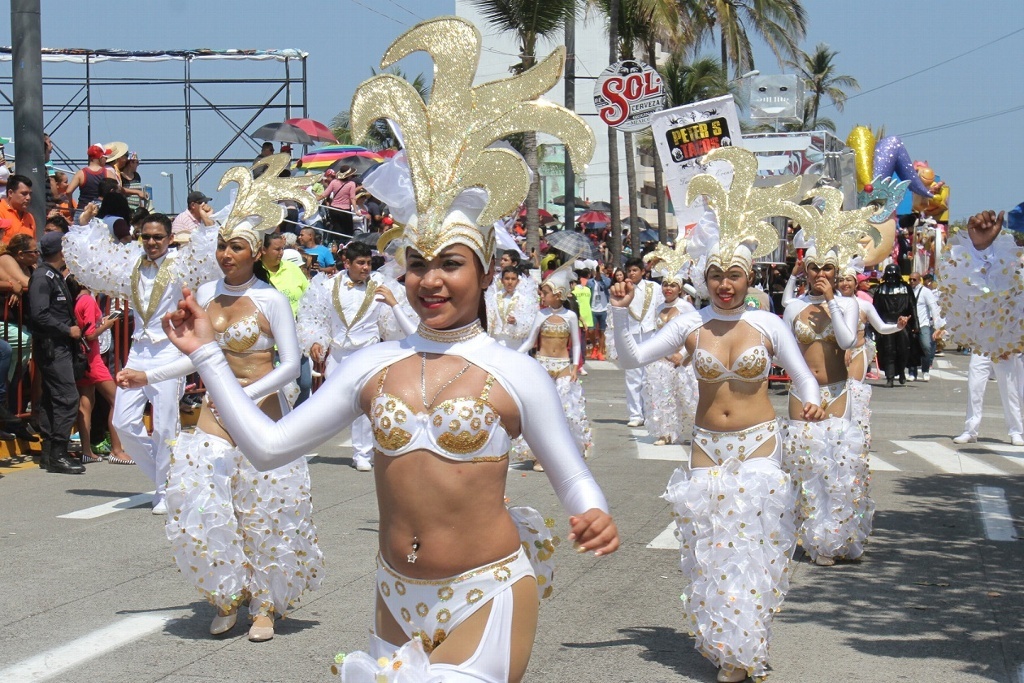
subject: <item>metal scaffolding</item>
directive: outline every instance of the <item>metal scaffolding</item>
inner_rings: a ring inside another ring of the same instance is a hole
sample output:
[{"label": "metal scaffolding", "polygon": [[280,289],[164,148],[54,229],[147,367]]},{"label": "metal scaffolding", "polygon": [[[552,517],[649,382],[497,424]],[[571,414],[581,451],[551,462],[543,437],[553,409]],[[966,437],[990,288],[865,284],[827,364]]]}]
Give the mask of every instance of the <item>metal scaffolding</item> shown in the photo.
[{"label": "metal scaffolding", "polygon": [[[85,117],[85,144],[77,147],[84,151],[93,141],[93,116],[104,113],[130,113],[138,115],[161,112],[181,112],[184,120],[183,157],[146,158],[146,162],[184,165],[189,190],[216,163],[250,163],[253,156],[226,155],[240,139],[257,151],[260,145],[246,132],[263,113],[281,111],[280,120],[307,115],[307,53],[299,50],[200,50],[128,51],[103,49],[43,48],[44,130],[54,137],[61,127],[78,117]],[[193,73],[194,64],[208,61],[268,62],[283,66],[283,75],[254,78],[202,78]],[[198,112],[213,112],[229,128],[230,134],[218,152],[211,156],[195,156],[192,137],[193,115]],[[173,61],[182,62],[182,75],[178,77],[110,77],[95,74],[97,65],[107,62],[148,64]],[[10,71],[0,76],[0,113],[13,113],[13,77]],[[101,89],[128,90],[140,104],[132,102],[102,104],[93,100]],[[47,63],[81,64],[83,71],[80,76],[46,76]],[[75,169],[86,164],[85,158],[67,154],[55,144],[54,160]],[[230,85],[251,91],[242,101],[223,102]],[[11,47],[0,47],[0,62],[12,62]],[[142,88],[158,95],[154,97],[139,96]],[[177,93],[172,99],[165,96],[169,90]],[[297,62],[300,75],[291,74]],[[255,91],[261,92],[261,98],[256,100]]]}]

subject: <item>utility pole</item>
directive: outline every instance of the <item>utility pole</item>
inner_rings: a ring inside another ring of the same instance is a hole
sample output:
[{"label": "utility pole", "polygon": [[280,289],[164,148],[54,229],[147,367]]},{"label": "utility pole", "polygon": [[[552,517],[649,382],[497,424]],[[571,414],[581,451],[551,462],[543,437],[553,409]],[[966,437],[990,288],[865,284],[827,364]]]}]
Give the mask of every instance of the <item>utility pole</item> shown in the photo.
[{"label": "utility pole", "polygon": [[[614,268],[621,268],[622,245],[621,214],[619,195],[619,160],[616,128],[609,125],[607,129],[609,162],[609,201],[611,208],[611,224],[610,247],[612,264]],[[611,0],[609,16],[609,63],[615,63],[618,59],[618,30],[620,6],[620,0]]]},{"label": "utility pole", "polygon": [[[575,31],[576,17],[575,10],[565,23],[565,38],[566,56],[564,86],[564,106],[571,111],[575,112],[575,84],[576,80],[575,71]],[[565,229],[575,229],[575,175],[568,147],[564,145],[564,217],[563,222]]]},{"label": "utility pole", "polygon": [[46,187],[49,180],[45,164],[43,133],[40,0],[11,0],[12,70],[14,109],[14,133],[16,149],[15,164],[16,172],[29,178],[32,183],[32,198],[30,209],[35,221],[38,236],[42,235],[45,224],[45,209]]}]

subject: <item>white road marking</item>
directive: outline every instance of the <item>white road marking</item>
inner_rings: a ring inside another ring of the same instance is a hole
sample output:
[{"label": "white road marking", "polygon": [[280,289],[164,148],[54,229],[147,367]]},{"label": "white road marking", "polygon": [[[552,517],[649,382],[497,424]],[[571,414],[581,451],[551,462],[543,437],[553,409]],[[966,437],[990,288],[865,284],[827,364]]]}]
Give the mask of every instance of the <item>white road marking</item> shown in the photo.
[{"label": "white road marking", "polygon": [[0,681],[7,683],[35,683],[52,678],[65,671],[159,630],[163,628],[165,624],[180,615],[152,614],[140,614],[125,619],[75,640],[34,656],[0,671]]},{"label": "white road marking", "polygon": [[660,460],[678,462],[688,461],[688,453],[687,448],[680,444],[668,444],[661,446],[652,445],[655,439],[642,429],[629,429],[637,447],[637,458],[643,460]]},{"label": "white road marking", "polygon": [[996,454],[1007,461],[1019,467],[1024,467],[1024,447],[1017,447],[1007,444],[979,443],[975,445],[983,446],[987,450]]},{"label": "white road marking", "polygon": [[869,454],[868,458],[869,464],[869,469],[873,471],[900,471],[900,468],[894,466],[873,454]]},{"label": "white road marking", "polygon": [[679,550],[679,541],[675,536],[676,523],[673,521],[670,525],[645,547],[651,549]]},{"label": "white road marking", "polygon": [[966,382],[967,380],[966,374],[939,369],[933,369],[930,373],[931,378]]},{"label": "white road marking", "polygon": [[112,501],[74,512],[57,516],[61,519],[77,519],[84,520],[93,519],[120,511],[143,506],[152,502],[155,491],[138,494],[129,497],[117,499]]},{"label": "white road marking", "polygon": [[907,449],[942,471],[947,473],[964,474],[1006,474],[1000,470],[982,461],[946,447],[933,441],[891,441],[896,447]]},{"label": "white road marking", "polygon": [[1003,488],[975,485],[975,493],[985,533],[987,539],[995,541],[1014,541],[1018,538],[1004,493]]},{"label": "white road marking", "polygon": [[934,359],[934,365],[933,367],[941,369],[948,369],[953,367],[953,365],[950,361],[940,358]]}]

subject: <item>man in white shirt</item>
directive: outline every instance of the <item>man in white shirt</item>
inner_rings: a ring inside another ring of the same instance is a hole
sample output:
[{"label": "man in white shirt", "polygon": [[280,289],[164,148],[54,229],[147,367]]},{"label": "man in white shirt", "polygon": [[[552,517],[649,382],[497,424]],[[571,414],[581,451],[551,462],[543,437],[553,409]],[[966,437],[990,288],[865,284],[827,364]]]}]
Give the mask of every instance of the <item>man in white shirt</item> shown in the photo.
[{"label": "man in white shirt", "polygon": [[941,335],[942,324],[941,313],[937,301],[933,292],[923,285],[921,274],[914,271],[910,276],[910,283],[915,301],[919,332],[919,340],[921,348],[920,361],[920,374],[917,368],[910,368],[910,381],[920,380],[926,382],[930,380],[929,372],[934,358],[933,340]]},{"label": "man in white shirt", "polygon": [[[381,341],[384,335],[387,313],[391,311],[405,335],[415,332],[415,323],[405,315],[391,291],[382,284],[379,276],[371,277],[371,263],[372,251],[368,245],[353,241],[346,247],[344,260],[345,270],[331,277],[322,274],[315,277],[299,305],[297,324],[300,344],[309,357],[318,362],[326,361],[325,378],[329,376],[344,358],[358,350]],[[372,436],[369,419],[364,414],[352,423],[353,464],[358,471],[369,472],[372,468]]]},{"label": "man in white shirt", "polygon": [[[642,259],[630,259],[626,264],[626,277],[634,284],[635,294],[628,308],[629,333],[639,343],[653,336],[657,327],[657,312],[664,300],[661,287],[652,281],[644,279],[645,269]],[[638,427],[644,424],[642,393],[645,372],[643,367],[625,370],[627,408],[629,412],[628,427]]]}]

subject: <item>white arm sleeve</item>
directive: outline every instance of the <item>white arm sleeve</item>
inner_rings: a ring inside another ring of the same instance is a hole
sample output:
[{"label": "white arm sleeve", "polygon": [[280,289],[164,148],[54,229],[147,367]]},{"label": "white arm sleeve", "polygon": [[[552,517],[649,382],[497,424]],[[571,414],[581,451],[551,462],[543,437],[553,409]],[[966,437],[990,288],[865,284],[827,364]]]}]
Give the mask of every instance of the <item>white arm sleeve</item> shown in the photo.
[{"label": "white arm sleeve", "polygon": [[769,313],[763,320],[767,321],[766,325],[772,340],[774,354],[791,379],[792,385],[792,393],[798,397],[803,403],[811,403],[818,404],[820,400],[820,391],[817,381],[807,365],[800,351],[797,341],[790,330],[782,320]]},{"label": "white arm sleeve", "polygon": [[900,329],[897,323],[886,323],[882,320],[874,306],[861,299],[857,299],[860,310],[866,314],[868,324],[874,329],[876,333],[883,335],[890,335],[896,333]]},{"label": "white arm sleeve", "polygon": [[131,276],[135,266],[144,253],[141,245],[137,242],[122,244],[115,242],[106,223],[98,219],[94,219],[84,226],[73,225],[63,239],[63,252],[69,271],[76,276],[80,283],[95,293],[103,293],[115,297],[131,297]]},{"label": "white arm sleeve", "polygon": [[791,275],[788,280],[782,296],[781,303],[784,308],[788,306],[797,297],[796,292],[797,280],[796,276]]},{"label": "white arm sleeve", "polygon": [[172,379],[186,376],[196,371],[196,367],[188,356],[182,355],[173,361],[155,369],[150,369],[145,371],[147,383],[151,385]]},{"label": "white arm sleeve", "polygon": [[270,324],[271,333],[278,350],[279,362],[270,372],[245,387],[245,392],[250,398],[257,399],[278,391],[299,376],[300,355],[296,333],[295,323],[287,297],[276,290],[264,290],[259,297],[261,311]]},{"label": "white arm sleeve", "polygon": [[529,353],[533,348],[536,343],[542,324],[548,317],[541,312],[534,316],[533,323],[528,334],[518,349],[519,353]]},{"label": "white arm sleeve", "polygon": [[202,226],[191,232],[189,241],[179,248],[173,264],[175,271],[176,279],[184,285],[194,290],[203,284],[220,279],[223,275],[216,257],[216,250],[220,226],[216,224],[208,226]]},{"label": "white arm sleeve", "polygon": [[841,349],[851,349],[856,345],[859,319],[859,307],[844,297],[836,296],[827,303],[837,344]]},{"label": "white arm sleeve", "polygon": [[322,272],[314,277],[300,301],[297,316],[297,331],[300,345],[305,355],[310,355],[311,349],[314,344],[320,344],[326,353],[330,351],[331,335],[330,323],[331,303],[330,282]]},{"label": "white arm sleeve", "polygon": [[364,376],[357,364],[348,364],[357,354],[346,358],[317,391],[299,407],[276,422],[263,413],[239,384],[217,344],[211,341],[190,355],[218,409],[219,418],[240,449],[258,470],[264,471],[285,465],[333,436],[362,413],[359,403],[359,396]]},{"label": "white arm sleeve", "polygon": [[689,333],[696,325],[700,315],[696,312],[676,315],[652,337],[639,344],[628,331],[628,308],[610,306],[611,317],[614,322],[614,335],[618,356],[618,364],[625,369],[638,368],[675,353],[683,346]]},{"label": "white arm sleeve", "polygon": [[573,311],[567,309],[563,315],[569,325],[571,346],[570,349],[570,356],[573,366],[578,366],[580,362],[582,354],[581,345],[581,331],[579,325],[579,319]]},{"label": "white arm sleeve", "polygon": [[926,291],[926,306],[934,327],[936,330],[941,329],[944,325],[942,318],[941,312],[934,294],[931,290],[923,287],[922,295]]}]

